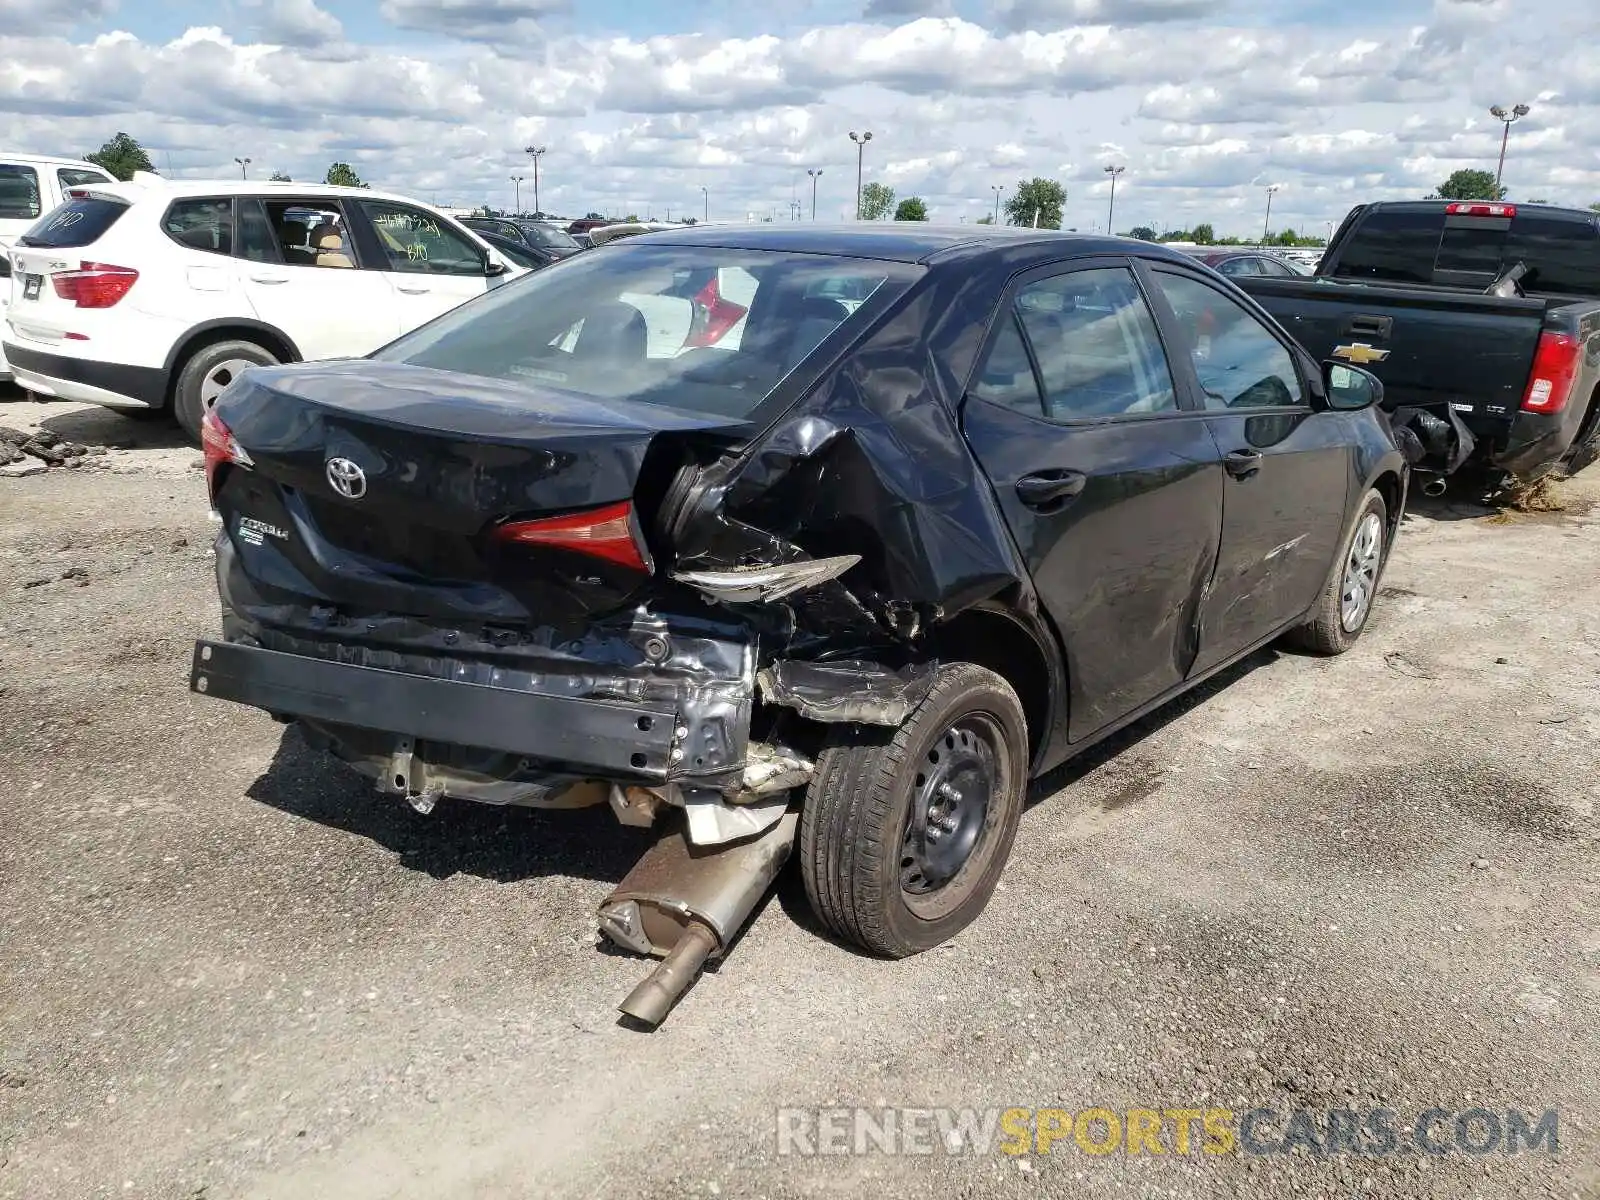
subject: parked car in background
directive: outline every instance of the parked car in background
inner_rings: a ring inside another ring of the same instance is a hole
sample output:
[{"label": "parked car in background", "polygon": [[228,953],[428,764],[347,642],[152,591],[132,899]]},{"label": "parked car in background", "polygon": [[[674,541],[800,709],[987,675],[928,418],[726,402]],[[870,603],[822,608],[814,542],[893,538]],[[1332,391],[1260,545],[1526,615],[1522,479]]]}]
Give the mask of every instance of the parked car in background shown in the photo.
[{"label": "parked car in background", "polygon": [[523,241],[510,239],[499,234],[474,227],[474,231],[482,241],[500,253],[508,262],[529,270],[537,270],[559,259],[543,253]]},{"label": "parked car in background", "polygon": [[1275,278],[1303,277],[1307,273],[1280,256],[1253,248],[1223,247],[1175,247],[1227,277],[1260,276]]},{"label": "parked car in background", "polygon": [[202,417],[221,391],[249,366],[364,354],[523,271],[448,217],[416,201],[376,191],[285,183],[168,181],[143,173],[128,183],[86,183],[69,188],[65,201],[30,226],[10,253],[12,279],[4,346],[18,383],[32,392],[127,410],[170,410],[185,430],[198,441]]},{"label": "parked car in background", "polygon": [[[601,907],[601,930],[620,947],[669,957],[621,1007],[656,1024],[709,956],[726,950],[795,845],[809,900],[827,929],[873,953],[899,958],[940,944],[978,917],[995,889],[1018,827],[1028,781],[1283,634],[1323,654],[1344,651],[1362,634],[1405,503],[1408,475],[1365,371],[1314,360],[1229,282],[1162,246],[1042,230],[966,227],[763,225],[659,232],[578,256],[412,332],[365,360],[252,371],[206,415],[207,480],[223,523],[216,546],[223,637],[196,645],[192,690],[269,710],[424,812],[441,796],[544,807],[609,805],[623,824],[661,827],[661,840]],[[683,310],[680,342],[652,340],[647,308]]]},{"label": "parked car in background", "polygon": [[1492,488],[1501,477],[1529,482],[1558,467],[1577,469],[1593,458],[1600,443],[1600,213],[1538,205],[1443,201],[1367,203],[1352,210],[1335,235],[1313,278],[1299,280],[1241,276],[1236,281],[1315,355],[1367,366],[1385,382],[1386,402],[1426,452],[1418,467],[1438,477],[1428,486],[1443,489],[1442,477],[1469,463],[1489,469]]},{"label": "parked car in background", "polygon": [[493,233],[502,238],[518,242],[532,249],[545,264],[581,251],[584,247],[563,230],[546,222],[523,219],[484,217],[470,217],[462,220],[462,225],[481,233]]},{"label": "parked car in background", "polygon": [[[3,281],[9,277],[11,261],[8,251],[19,236],[44,214],[61,203],[67,190],[81,183],[112,182],[112,176],[101,167],[83,160],[32,155],[0,151],[0,323],[9,302],[9,286]],[[13,374],[4,358],[0,356],[0,381],[9,381]]]}]

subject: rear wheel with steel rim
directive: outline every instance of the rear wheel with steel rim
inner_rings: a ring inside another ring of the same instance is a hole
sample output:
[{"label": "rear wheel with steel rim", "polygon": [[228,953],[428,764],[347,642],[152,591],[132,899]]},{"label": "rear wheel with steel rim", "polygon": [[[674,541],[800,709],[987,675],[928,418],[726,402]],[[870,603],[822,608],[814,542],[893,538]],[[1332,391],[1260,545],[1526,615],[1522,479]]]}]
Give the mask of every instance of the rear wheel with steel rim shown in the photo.
[{"label": "rear wheel with steel rim", "polygon": [[205,415],[226,389],[249,367],[278,364],[277,357],[256,343],[242,340],[229,340],[201,347],[185,363],[174,386],[173,402],[174,416],[192,441],[199,444],[201,423]]},{"label": "rear wheel with steel rim", "polygon": [[1349,649],[1359,637],[1369,619],[1378,594],[1379,583],[1386,560],[1388,520],[1387,508],[1381,495],[1375,490],[1367,492],[1349,530],[1309,623],[1292,631],[1288,638],[1300,647],[1322,654],[1339,654]]},{"label": "rear wheel with steel rim", "polygon": [[942,665],[926,698],[899,728],[852,725],[833,726],[803,803],[799,856],[808,896],[818,917],[833,933],[869,951],[902,958],[942,943],[980,915],[995,889],[1014,840],[1027,778],[1028,746],[1025,719],[1014,691],[999,675],[970,663]]}]

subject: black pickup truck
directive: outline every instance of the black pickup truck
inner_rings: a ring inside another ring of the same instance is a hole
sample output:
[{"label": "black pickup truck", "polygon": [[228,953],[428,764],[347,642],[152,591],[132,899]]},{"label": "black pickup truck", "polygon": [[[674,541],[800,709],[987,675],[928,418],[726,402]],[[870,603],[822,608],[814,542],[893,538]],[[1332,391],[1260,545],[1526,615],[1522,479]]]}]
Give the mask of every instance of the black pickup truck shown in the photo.
[{"label": "black pickup truck", "polygon": [[1336,359],[1362,366],[1380,377],[1395,424],[1417,434],[1420,473],[1444,476],[1469,463],[1489,469],[1494,482],[1535,480],[1554,468],[1579,469],[1596,456],[1600,421],[1600,213],[1511,203],[1419,201],[1359,205],[1346,216],[1312,278],[1237,277],[1233,281],[1250,294],[1319,360]]}]

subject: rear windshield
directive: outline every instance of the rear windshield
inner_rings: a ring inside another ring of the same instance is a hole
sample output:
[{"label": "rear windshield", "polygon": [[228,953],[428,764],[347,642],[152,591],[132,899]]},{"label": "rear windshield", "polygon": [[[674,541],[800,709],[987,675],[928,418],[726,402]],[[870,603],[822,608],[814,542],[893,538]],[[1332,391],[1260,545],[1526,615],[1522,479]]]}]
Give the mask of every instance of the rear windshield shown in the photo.
[{"label": "rear windshield", "polygon": [[104,197],[88,197],[68,200],[57,207],[30,227],[18,240],[18,245],[26,247],[50,247],[69,248],[87,246],[103,235],[127,210],[127,203]]},{"label": "rear windshield", "polygon": [[548,226],[530,223],[523,224],[521,228],[530,244],[557,250],[574,250],[582,248],[571,236],[564,231]]},{"label": "rear windshield", "polygon": [[600,398],[629,400],[747,420],[792,370],[837,329],[862,327],[902,294],[921,273],[921,267],[879,261],[708,247],[683,247],[635,242],[594,254],[583,253],[497,289],[390,344],[373,358],[513,381],[519,380]]}]

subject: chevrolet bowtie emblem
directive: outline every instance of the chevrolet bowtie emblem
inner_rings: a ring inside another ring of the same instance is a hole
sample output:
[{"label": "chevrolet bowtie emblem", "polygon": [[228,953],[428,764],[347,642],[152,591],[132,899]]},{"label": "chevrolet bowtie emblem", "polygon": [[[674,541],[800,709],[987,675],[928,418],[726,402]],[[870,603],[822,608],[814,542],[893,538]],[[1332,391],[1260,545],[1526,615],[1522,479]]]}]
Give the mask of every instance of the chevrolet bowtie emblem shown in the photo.
[{"label": "chevrolet bowtie emblem", "polygon": [[1390,350],[1376,348],[1366,343],[1357,342],[1352,344],[1337,346],[1332,352],[1333,357],[1358,365],[1363,365],[1375,362],[1381,362],[1389,356]]}]

